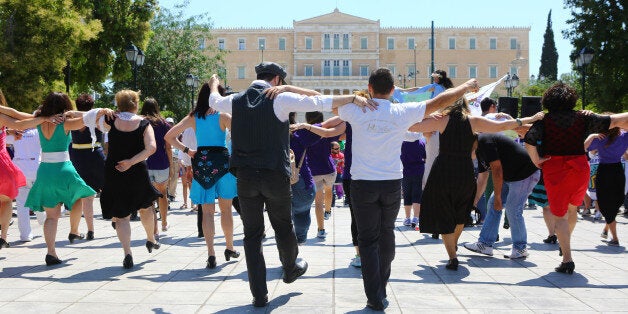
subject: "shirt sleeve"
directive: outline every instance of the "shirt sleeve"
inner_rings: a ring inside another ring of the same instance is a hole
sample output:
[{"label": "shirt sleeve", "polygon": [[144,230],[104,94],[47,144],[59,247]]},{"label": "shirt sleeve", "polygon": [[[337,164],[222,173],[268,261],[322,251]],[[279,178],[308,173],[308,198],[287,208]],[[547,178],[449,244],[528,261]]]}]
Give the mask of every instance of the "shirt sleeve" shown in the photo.
[{"label": "shirt sleeve", "polygon": [[539,121],[534,122],[531,128],[529,129],[524,138],[525,143],[526,143],[533,146],[540,146],[541,144],[542,139],[543,135],[543,120],[539,120]]},{"label": "shirt sleeve", "polygon": [[356,118],[356,113],[361,112],[358,108],[358,106],[352,104],[348,104],[338,108],[338,114],[341,119],[347,122],[352,123]]},{"label": "shirt sleeve", "polygon": [[596,150],[600,148],[601,146],[601,141],[597,138],[593,140],[587,150],[590,151]]},{"label": "shirt sleeve", "polygon": [[315,111],[328,112],[332,110],[332,104],[333,96],[328,95],[306,96],[289,92],[285,92],[278,95],[277,96],[274,101],[274,110],[276,115],[280,121],[284,121],[288,120],[289,114],[291,112],[306,112]]},{"label": "shirt sleeve", "polygon": [[224,97],[219,94],[220,93],[215,92],[210,94],[209,101],[209,106],[216,110],[221,112],[232,113],[232,102],[234,94]]},{"label": "shirt sleeve", "polygon": [[406,113],[404,116],[406,119],[406,125],[409,127],[414,124],[422,121],[424,118],[426,107],[426,101],[420,102],[411,102],[402,104],[406,107]]},{"label": "shirt sleeve", "polygon": [[585,115],[583,116],[586,122],[586,131],[587,135],[594,133],[599,133],[604,132],[608,130],[610,126],[610,116],[604,115],[592,114],[590,115]]}]

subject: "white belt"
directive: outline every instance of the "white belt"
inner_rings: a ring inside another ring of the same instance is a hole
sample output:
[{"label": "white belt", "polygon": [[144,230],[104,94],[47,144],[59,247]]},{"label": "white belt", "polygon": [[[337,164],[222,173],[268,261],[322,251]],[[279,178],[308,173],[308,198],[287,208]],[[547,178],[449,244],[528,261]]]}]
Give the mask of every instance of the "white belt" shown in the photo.
[{"label": "white belt", "polygon": [[69,152],[65,151],[63,152],[43,152],[41,156],[41,162],[48,163],[56,163],[61,162],[70,161],[69,154]]}]

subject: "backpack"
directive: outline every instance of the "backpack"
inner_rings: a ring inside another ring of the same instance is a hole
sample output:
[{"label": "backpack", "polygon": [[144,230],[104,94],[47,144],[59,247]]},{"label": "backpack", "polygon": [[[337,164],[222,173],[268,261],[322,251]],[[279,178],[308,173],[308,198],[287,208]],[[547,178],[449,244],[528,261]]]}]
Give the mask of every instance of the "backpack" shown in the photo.
[{"label": "backpack", "polygon": [[300,170],[302,166],[307,149],[305,149],[297,167],[295,155],[292,149],[289,150],[290,166],[291,170],[290,183],[292,185],[296,184],[299,181],[300,177]]}]

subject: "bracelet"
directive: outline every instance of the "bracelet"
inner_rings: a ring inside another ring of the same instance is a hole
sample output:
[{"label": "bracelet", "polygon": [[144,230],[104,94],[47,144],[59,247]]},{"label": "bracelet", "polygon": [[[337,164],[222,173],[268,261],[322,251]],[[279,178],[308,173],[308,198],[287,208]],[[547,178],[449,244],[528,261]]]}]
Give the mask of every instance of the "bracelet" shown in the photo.
[{"label": "bracelet", "polygon": [[518,126],[522,126],[522,121],[518,118],[515,119],[518,125]]},{"label": "bracelet", "polygon": [[183,151],[183,152],[187,154],[189,151],[189,147],[186,146]]}]

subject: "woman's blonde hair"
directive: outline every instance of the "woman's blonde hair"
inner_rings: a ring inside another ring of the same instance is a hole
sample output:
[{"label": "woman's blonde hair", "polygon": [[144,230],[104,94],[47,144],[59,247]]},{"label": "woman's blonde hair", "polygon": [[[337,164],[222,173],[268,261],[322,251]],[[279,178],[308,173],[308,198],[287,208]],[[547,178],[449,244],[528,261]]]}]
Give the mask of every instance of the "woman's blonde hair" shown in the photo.
[{"label": "woman's blonde hair", "polygon": [[122,112],[128,112],[138,108],[140,92],[129,90],[122,90],[117,92],[115,96],[115,100],[117,108]]}]

